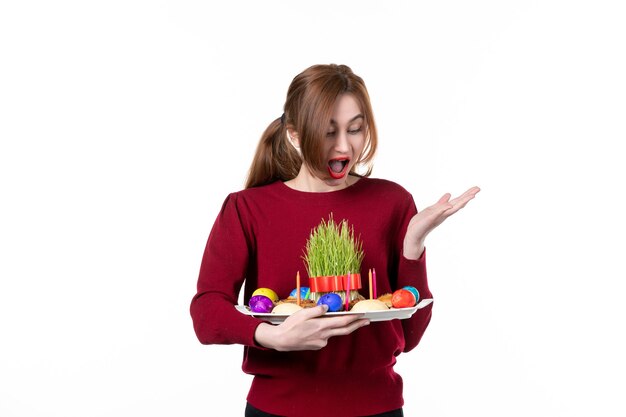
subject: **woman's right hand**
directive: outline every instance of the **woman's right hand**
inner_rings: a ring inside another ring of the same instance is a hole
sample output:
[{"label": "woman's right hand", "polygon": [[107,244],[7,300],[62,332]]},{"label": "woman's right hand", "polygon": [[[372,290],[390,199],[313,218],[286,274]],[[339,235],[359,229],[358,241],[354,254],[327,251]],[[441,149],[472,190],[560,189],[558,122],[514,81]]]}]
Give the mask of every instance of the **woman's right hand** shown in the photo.
[{"label": "woman's right hand", "polygon": [[327,310],[327,305],[306,308],[290,315],[281,325],[272,325],[268,323],[262,323],[256,328],[255,339],[259,345],[280,351],[318,350],[326,346],[330,337],[350,334],[357,329],[369,324],[369,319],[362,319],[360,315],[349,315],[330,317],[323,317]]}]

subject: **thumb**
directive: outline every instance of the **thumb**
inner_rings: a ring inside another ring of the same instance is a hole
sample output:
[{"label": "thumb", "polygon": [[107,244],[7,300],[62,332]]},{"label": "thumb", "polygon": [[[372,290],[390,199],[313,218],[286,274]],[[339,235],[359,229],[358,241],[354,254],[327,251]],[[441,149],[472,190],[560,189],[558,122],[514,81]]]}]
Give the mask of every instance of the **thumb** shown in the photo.
[{"label": "thumb", "polygon": [[297,313],[300,313],[300,317],[308,318],[312,318],[319,317],[323,315],[327,312],[328,308],[328,306],[324,304],[315,307],[309,308],[305,308],[299,312]]},{"label": "thumb", "polygon": [[450,200],[451,196],[451,194],[449,193],[445,193],[438,201],[437,203],[439,204],[448,202]]}]

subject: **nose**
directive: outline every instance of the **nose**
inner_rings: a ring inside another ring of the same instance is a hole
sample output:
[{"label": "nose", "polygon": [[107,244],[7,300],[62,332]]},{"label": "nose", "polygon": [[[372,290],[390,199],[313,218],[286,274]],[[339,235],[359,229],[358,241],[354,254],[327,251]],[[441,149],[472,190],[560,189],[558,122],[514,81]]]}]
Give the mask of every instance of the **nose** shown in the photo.
[{"label": "nose", "polygon": [[337,134],[334,146],[334,150],[337,152],[342,153],[347,153],[350,149],[350,145],[348,140],[348,136],[347,132],[344,131]]}]

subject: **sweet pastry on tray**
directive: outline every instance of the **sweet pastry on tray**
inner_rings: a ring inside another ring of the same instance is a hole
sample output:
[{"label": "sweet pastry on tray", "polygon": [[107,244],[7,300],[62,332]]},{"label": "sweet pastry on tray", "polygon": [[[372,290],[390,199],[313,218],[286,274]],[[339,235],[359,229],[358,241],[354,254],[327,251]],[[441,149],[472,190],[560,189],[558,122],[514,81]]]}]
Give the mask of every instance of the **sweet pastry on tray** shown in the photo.
[{"label": "sweet pastry on tray", "polygon": [[375,299],[367,299],[361,301],[357,303],[351,308],[350,312],[361,312],[380,311],[389,310],[389,307],[383,302],[379,300]]},{"label": "sweet pastry on tray", "polygon": [[378,297],[377,299],[382,302],[385,303],[388,308],[391,308],[392,306],[392,295],[391,293],[387,293]]}]

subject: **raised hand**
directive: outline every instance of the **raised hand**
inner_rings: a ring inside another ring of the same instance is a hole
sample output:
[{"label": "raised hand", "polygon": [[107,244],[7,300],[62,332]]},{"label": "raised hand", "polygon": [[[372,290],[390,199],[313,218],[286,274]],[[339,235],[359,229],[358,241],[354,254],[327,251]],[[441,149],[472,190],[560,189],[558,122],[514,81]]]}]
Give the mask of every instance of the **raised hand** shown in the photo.
[{"label": "raised hand", "polygon": [[469,201],[473,199],[480,190],[480,187],[472,187],[456,198],[450,200],[451,194],[447,193],[442,196],[435,204],[424,209],[418,213],[410,220],[405,237],[403,250],[404,256],[408,259],[418,259],[421,255],[424,249],[425,237],[450,216],[458,211],[466,205]]},{"label": "raised hand", "polygon": [[265,323],[259,325],[255,333],[255,340],[262,346],[280,351],[314,350],[318,350],[326,346],[330,337],[350,334],[357,329],[370,323],[368,319],[362,319],[360,315],[351,315],[331,317],[322,317],[327,310],[327,306],[319,306],[311,308],[306,308],[291,315],[282,323],[276,326]]}]

